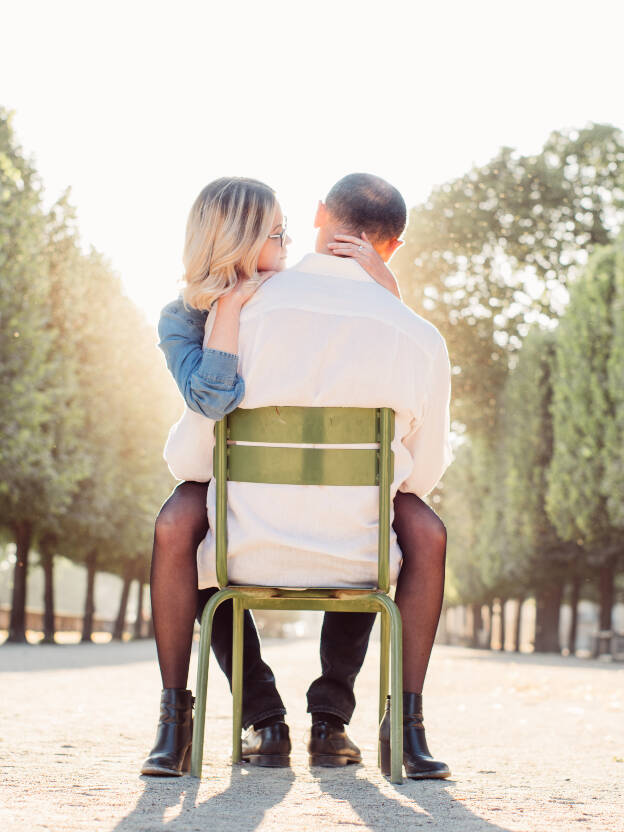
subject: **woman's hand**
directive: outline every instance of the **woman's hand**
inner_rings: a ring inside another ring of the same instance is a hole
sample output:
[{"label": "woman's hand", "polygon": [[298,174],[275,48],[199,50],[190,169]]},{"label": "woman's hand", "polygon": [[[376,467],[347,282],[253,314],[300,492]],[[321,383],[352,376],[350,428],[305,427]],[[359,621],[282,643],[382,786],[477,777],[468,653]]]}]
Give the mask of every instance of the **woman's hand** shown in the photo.
[{"label": "woman's hand", "polygon": [[381,257],[373,247],[365,233],[360,238],[348,235],[336,234],[334,238],[337,241],[326,245],[334,255],[345,256],[355,259],[375,281],[388,290],[398,298],[401,299],[400,291],[395,276],[386,265]]},{"label": "woman's hand", "polygon": [[[275,274],[275,271],[266,271],[256,274],[253,278],[239,279],[236,285],[228,292],[219,298],[213,324],[210,317],[206,320],[205,333],[209,339],[203,343],[205,347],[234,354],[238,353],[238,341],[241,309],[263,283]],[[212,329],[209,333],[209,325],[212,325]]]},{"label": "woman's hand", "polygon": [[219,299],[220,305],[227,306],[236,306],[242,308],[250,299],[260,286],[276,273],[276,271],[259,272],[254,276],[250,278],[239,279],[233,289]]}]

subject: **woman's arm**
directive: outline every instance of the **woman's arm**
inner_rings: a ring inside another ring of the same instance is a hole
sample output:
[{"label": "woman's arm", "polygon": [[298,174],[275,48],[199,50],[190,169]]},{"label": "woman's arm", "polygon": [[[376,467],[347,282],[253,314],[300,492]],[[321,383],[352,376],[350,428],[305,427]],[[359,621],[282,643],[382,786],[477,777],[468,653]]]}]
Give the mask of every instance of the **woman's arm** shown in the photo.
[{"label": "woman's arm", "polygon": [[216,421],[236,408],[245,395],[244,380],[237,374],[238,356],[226,348],[220,349],[218,340],[212,345],[202,348],[207,312],[185,307],[182,299],[178,298],[162,310],[158,328],[159,336],[159,346],[163,351],[169,369],[188,407],[192,410]]},{"label": "woman's arm", "polygon": [[186,307],[180,297],[162,310],[158,328],[160,341],[159,345],[165,355],[167,365],[188,407],[192,410],[216,421],[236,408],[242,400],[245,392],[244,381],[237,371],[238,363],[238,340],[241,309],[257,290],[275,272],[263,272],[250,279],[242,280],[217,303],[214,323],[206,347],[202,348],[204,337],[207,312]]}]

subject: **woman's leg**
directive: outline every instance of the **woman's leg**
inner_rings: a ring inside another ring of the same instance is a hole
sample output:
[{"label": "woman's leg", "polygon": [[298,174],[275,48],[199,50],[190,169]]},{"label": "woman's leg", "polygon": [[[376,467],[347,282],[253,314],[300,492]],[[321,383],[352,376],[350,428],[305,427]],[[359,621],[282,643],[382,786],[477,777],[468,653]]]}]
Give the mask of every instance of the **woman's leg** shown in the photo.
[{"label": "woman's leg", "polygon": [[443,598],[445,570],[446,532],[444,525],[431,508],[415,495],[398,492],[394,501],[395,517],[393,526],[404,558],[397,583],[395,599],[401,613],[403,625],[403,690],[415,693],[421,693],[438,624]]},{"label": "woman's leg", "polygon": [[[200,621],[204,606],[217,588],[198,590],[196,551],[208,530],[206,503],[207,484],[186,482],[179,484],[161,509],[156,522],[151,577],[152,614],[163,688],[186,689],[195,616]],[[268,718],[281,718],[286,712],[277,689],[271,668],[262,661],[258,636],[251,613],[246,609],[244,616],[244,659],[243,723],[245,727]],[[219,664],[231,684],[232,658],[232,604],[229,600],[218,607],[213,620],[212,647]]]},{"label": "woman's leg", "polygon": [[[394,528],[404,558],[397,583],[395,599],[400,611],[403,625],[403,761],[407,777],[414,779],[443,779],[451,775],[449,768],[444,762],[433,759],[426,740],[422,709],[422,691],[442,605],[445,569],[446,533],[444,525],[434,512],[418,496],[398,492],[394,501],[395,513]],[[390,715],[388,707],[380,728],[380,740],[382,747],[382,771],[390,774]]]},{"label": "woman's leg", "polygon": [[208,528],[206,504],[207,483],[183,482],[177,486],[162,508],[156,520],[150,580],[151,600],[154,630],[163,688],[185,689],[187,685],[193,630],[198,600],[198,583],[196,553],[198,545],[206,535]]}]

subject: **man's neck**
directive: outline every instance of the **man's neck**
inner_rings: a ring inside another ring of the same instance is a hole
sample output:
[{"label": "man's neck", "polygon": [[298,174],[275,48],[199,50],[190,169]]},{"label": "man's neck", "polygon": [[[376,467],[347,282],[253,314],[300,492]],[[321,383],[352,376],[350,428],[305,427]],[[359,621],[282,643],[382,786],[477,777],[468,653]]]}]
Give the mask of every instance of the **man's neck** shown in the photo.
[{"label": "man's neck", "polygon": [[318,232],[315,245],[315,252],[321,254],[336,256],[327,246],[328,243],[336,242],[335,237],[336,234],[355,236],[360,236],[355,231],[338,226],[332,226],[321,227]]}]

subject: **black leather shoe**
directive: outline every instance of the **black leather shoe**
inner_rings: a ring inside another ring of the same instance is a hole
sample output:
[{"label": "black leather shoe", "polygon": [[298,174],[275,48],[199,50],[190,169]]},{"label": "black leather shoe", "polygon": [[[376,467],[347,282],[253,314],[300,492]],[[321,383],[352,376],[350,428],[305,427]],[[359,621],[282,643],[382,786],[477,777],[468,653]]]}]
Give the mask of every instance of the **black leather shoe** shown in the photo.
[{"label": "black leather shoe", "polygon": [[194,700],[189,690],[173,689],[163,689],[161,696],[161,709],[157,732],[156,742],[150,754],[143,764],[140,774],[151,775],[180,776],[190,770],[191,745],[192,741],[192,711]]},{"label": "black leather shoe", "polygon": [[350,763],[360,763],[362,758],[359,748],[351,741],[343,727],[340,728],[328,722],[319,720],[313,721],[307,748],[309,755],[309,764],[313,766],[338,767],[345,766]]},{"label": "black leather shoe", "polygon": [[291,745],[288,725],[283,722],[277,722],[256,730],[253,726],[248,729],[242,739],[242,760],[252,765],[271,767],[288,767],[290,763],[290,757]]},{"label": "black leather shoe", "polygon": [[[407,777],[413,779],[443,779],[450,776],[450,770],[446,764],[433,759],[427,746],[422,711],[422,694],[404,693],[403,698],[403,761]],[[380,727],[379,738],[381,755],[381,770],[384,775],[390,776],[390,696],[387,696],[385,713]]]}]

